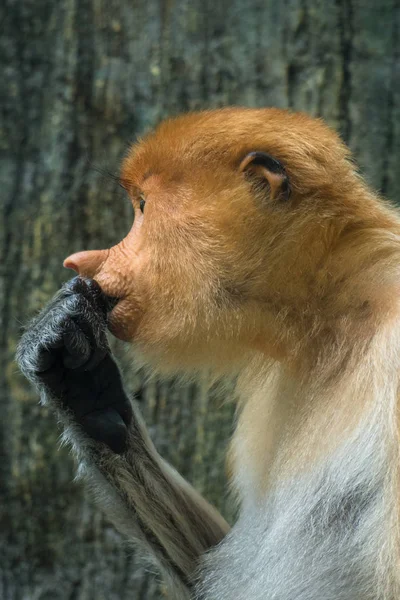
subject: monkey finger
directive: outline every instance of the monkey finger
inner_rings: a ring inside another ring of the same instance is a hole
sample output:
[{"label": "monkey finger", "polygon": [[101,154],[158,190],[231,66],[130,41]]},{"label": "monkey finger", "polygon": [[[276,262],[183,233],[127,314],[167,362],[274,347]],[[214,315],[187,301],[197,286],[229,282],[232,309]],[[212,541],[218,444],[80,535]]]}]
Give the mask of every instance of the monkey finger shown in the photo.
[{"label": "monkey finger", "polygon": [[91,354],[86,365],[84,365],[84,370],[92,370],[102,361],[109,351],[108,343],[105,332],[105,321],[103,322],[96,313],[78,314],[74,320],[74,324],[82,333],[90,344]]},{"label": "monkey finger", "polygon": [[46,345],[45,349],[51,352],[51,351],[55,350],[59,350],[63,348],[64,344],[62,335],[59,335],[53,339],[50,343],[46,344]]},{"label": "monkey finger", "polygon": [[108,308],[106,297],[99,285],[95,280],[78,276],[67,282],[65,288],[74,295],[78,295],[83,296],[93,309],[105,320]]},{"label": "monkey finger", "polygon": [[108,314],[114,307],[118,302],[118,298],[107,296],[105,294],[99,285],[96,280],[90,279],[85,279],[85,281],[89,294],[86,296],[91,303],[94,303],[95,308],[100,309],[100,310],[106,320]]},{"label": "monkey finger", "polygon": [[87,288],[88,292],[87,299],[94,304],[95,308],[100,309],[101,313],[105,319],[108,311],[108,306],[107,299],[105,295],[99,285],[95,280],[91,279],[86,279],[85,281]]},{"label": "monkey finger", "polygon": [[[91,309],[87,299],[83,297],[81,299],[75,295],[70,297],[70,302],[75,313],[66,326],[64,335],[65,341],[64,345],[68,344],[66,355],[78,356],[82,354],[82,361],[68,358],[65,367],[81,370],[91,370],[97,366],[103,359],[109,351],[107,340],[105,333],[105,321],[96,312]],[[78,309],[73,305],[77,303]]]},{"label": "monkey finger", "polygon": [[71,329],[63,334],[64,349],[63,356],[63,364],[68,369],[76,369],[84,365],[89,359],[91,351],[90,344],[84,333],[77,327],[73,324],[73,330],[71,324]]}]

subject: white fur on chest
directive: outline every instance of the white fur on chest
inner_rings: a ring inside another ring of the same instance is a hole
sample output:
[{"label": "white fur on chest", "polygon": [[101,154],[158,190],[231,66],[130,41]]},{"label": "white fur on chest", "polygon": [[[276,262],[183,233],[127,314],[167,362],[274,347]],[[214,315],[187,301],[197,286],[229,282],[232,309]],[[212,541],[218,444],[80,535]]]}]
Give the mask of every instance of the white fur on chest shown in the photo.
[{"label": "white fur on chest", "polygon": [[353,600],[394,600],[393,585],[390,592],[381,583],[390,579],[391,555],[386,543],[390,524],[390,511],[385,494],[388,474],[385,469],[386,462],[381,447],[377,443],[377,436],[382,434],[377,423],[366,426],[316,471],[303,474],[273,489],[262,499],[243,502],[240,519],[227,538],[206,560],[203,583],[203,597],[212,600]]}]

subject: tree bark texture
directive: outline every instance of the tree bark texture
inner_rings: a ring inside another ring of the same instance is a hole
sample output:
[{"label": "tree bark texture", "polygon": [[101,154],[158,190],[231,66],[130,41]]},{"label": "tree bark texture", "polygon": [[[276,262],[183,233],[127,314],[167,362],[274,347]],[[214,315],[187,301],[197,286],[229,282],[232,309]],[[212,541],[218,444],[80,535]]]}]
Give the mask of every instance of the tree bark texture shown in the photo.
[{"label": "tree bark texture", "polygon": [[[74,467],[66,449],[58,449],[58,428],[17,371],[13,359],[21,327],[71,275],[61,268],[63,258],[75,250],[113,245],[130,229],[132,211],[110,174],[118,174],[118,164],[130,142],[165,117],[184,111],[232,104],[289,107],[319,115],[341,131],[371,184],[396,201],[400,193],[400,91],[399,0],[228,0],[3,0],[0,7],[1,36],[0,43],[1,166],[0,278],[0,600],[153,600],[164,596],[153,574],[145,572],[136,553],[128,547],[87,497],[81,484],[73,483]],[[132,391],[138,391],[146,420],[159,451],[232,520],[234,511],[225,491],[224,454],[232,428],[233,403],[217,401],[200,389],[169,384],[143,384],[138,376],[133,376],[121,344],[115,344]]]}]

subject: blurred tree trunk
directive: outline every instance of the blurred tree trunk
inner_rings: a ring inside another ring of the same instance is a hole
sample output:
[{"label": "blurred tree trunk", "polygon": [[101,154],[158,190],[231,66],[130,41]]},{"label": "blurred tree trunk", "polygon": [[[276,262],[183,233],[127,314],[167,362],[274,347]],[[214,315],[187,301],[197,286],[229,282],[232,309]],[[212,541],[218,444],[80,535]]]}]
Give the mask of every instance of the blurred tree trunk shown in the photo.
[{"label": "blurred tree trunk", "polygon": [[[74,467],[66,450],[57,448],[58,431],[52,419],[37,404],[37,399],[12,362],[21,325],[50,298],[69,274],[61,269],[62,258],[78,249],[104,247],[117,242],[129,229],[133,214],[113,181],[93,167],[117,173],[119,161],[130,141],[166,116],[186,110],[230,104],[291,107],[324,117],[341,131],[371,183],[395,200],[400,190],[400,161],[399,1],[321,0],[224,0],[212,3],[201,0],[4,0],[1,7],[2,36],[0,42],[1,163],[0,282],[1,329],[0,374],[0,600],[105,600],[134,598],[148,600],[161,597],[154,576],[145,574],[136,557],[90,502],[81,486],[73,482]],[[232,425],[232,405],[213,402],[201,389],[153,384],[141,390],[143,411],[158,449],[231,519],[233,511],[226,501],[223,456]],[[140,380],[127,374],[132,390],[140,388]],[[116,349],[129,374],[121,345]]]}]

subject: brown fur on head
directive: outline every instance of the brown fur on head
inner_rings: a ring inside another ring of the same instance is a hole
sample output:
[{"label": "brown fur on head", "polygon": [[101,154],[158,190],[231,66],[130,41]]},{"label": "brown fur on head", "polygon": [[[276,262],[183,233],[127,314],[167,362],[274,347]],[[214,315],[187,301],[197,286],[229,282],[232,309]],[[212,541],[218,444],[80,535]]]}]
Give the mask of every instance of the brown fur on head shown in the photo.
[{"label": "brown fur on head", "polygon": [[[319,120],[277,109],[249,109],[234,108],[190,114],[167,121],[132,148],[123,162],[121,180],[131,197],[136,215],[132,230],[121,243],[106,251],[78,253],[67,259],[66,264],[83,275],[95,278],[107,294],[121,298],[111,315],[110,328],[119,337],[136,343],[153,366],[175,369],[196,369],[207,367],[237,369],[254,352],[261,351],[273,358],[297,360],[297,351],[305,340],[323,333],[324,339],[337,336],[336,327],[357,327],[358,322],[364,323],[374,301],[373,274],[366,290],[364,277],[357,278],[357,270],[365,261],[368,251],[363,245],[362,232],[368,229],[393,225],[393,221],[356,175],[347,149],[335,133]],[[278,161],[276,169],[273,163],[263,163],[263,153]],[[347,262],[349,244],[354,246],[352,264]],[[145,198],[144,214],[139,208]]]}]

